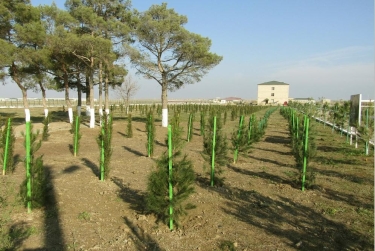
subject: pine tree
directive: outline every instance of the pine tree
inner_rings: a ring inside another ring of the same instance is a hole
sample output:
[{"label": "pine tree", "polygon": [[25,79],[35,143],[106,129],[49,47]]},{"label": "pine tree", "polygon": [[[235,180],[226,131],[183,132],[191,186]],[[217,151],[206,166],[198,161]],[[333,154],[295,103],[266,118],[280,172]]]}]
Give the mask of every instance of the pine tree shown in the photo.
[{"label": "pine tree", "polygon": [[235,107],[234,109],[232,106],[231,113],[231,121],[234,121],[235,119],[237,114],[236,113]]},{"label": "pine tree", "polygon": [[[224,182],[224,178],[222,177],[223,171],[223,167],[227,165],[228,161],[227,155],[228,153],[228,143],[226,137],[223,133],[222,128],[222,124],[220,116],[216,116],[216,127],[215,146],[214,151],[215,149],[215,156],[214,160],[215,168],[215,174],[214,183],[221,186]],[[214,123],[213,115],[209,120],[206,132],[204,136],[203,145],[203,149],[202,156],[208,165],[211,166],[212,162],[213,143]],[[204,170],[206,167],[204,164]]]},{"label": "pine tree", "polygon": [[193,136],[193,128],[194,118],[194,114],[192,113],[190,113],[188,118],[187,131],[187,141],[190,142],[192,140]]},{"label": "pine tree", "polygon": [[49,132],[49,131],[50,115],[48,115],[44,118],[43,122],[43,126],[42,139],[43,141],[47,141],[50,135]]},{"label": "pine tree", "polygon": [[101,151],[100,165],[104,170],[104,175],[103,179],[107,179],[109,177],[110,169],[110,164],[111,158],[113,151],[111,143],[112,141],[112,131],[113,125],[112,120],[110,115],[106,115],[104,116],[103,117],[103,121],[102,128],[98,137],[97,140],[98,145],[102,152]]},{"label": "pine tree", "polygon": [[[180,125],[180,114],[178,111],[174,113],[174,115],[171,120],[171,124],[170,122],[173,137],[172,138],[172,144],[173,152],[175,152],[177,154],[179,152],[178,150],[183,148],[184,142],[182,139],[183,129]],[[168,138],[166,138],[165,142],[167,146],[168,144]]]},{"label": "pine tree", "polygon": [[204,136],[206,124],[205,116],[205,112],[201,111],[200,116],[200,135],[203,136]]},{"label": "pine tree", "polygon": [[[152,172],[148,178],[148,181],[146,197],[146,208],[148,212],[156,215],[158,219],[167,224],[171,217],[178,227],[180,217],[187,214],[187,211],[191,206],[185,202],[194,191],[195,175],[192,162],[188,159],[186,154],[182,157],[181,150],[183,143],[181,139],[182,129],[179,125],[179,113],[176,112],[171,124],[172,134],[172,175],[171,182],[173,186],[173,198],[170,200],[169,193],[169,160],[168,151],[164,152],[162,156],[157,161],[156,170]],[[173,213],[171,216],[169,211],[171,206],[173,207]]]},{"label": "pine tree", "polygon": [[[296,115],[296,117],[298,116],[298,125],[295,129],[295,133],[291,134],[292,138],[292,150],[296,163],[296,168],[299,170],[298,175],[297,183],[302,184],[303,167],[304,161],[305,137],[306,129],[304,117],[300,116]],[[315,124],[310,122],[308,130],[308,142],[306,156],[306,162],[305,185],[306,188],[312,187],[315,183],[315,173],[313,169],[309,164],[312,159],[316,156],[316,151],[317,147],[315,141],[316,133]]]},{"label": "pine tree", "polygon": [[[37,139],[39,135],[39,130],[35,133],[32,132],[33,127],[30,123],[30,160],[29,164],[30,172],[31,196],[32,197],[28,198],[27,193],[27,180],[26,178],[20,187],[20,194],[25,206],[27,206],[29,201],[31,204],[31,208],[39,208],[44,206],[46,201],[47,187],[47,182],[48,182],[43,163],[43,155],[36,158],[35,154],[41,148],[42,141]],[[25,138],[25,147],[26,145],[26,136],[23,132],[22,134]],[[25,167],[27,166],[27,162],[25,160]]]},{"label": "pine tree", "polygon": [[234,155],[233,162],[236,163],[238,159],[238,155],[241,153],[247,153],[250,148],[250,146],[248,143],[248,133],[246,128],[244,125],[244,116],[241,116],[240,119],[239,126],[238,130],[233,131],[231,139],[234,151]]}]

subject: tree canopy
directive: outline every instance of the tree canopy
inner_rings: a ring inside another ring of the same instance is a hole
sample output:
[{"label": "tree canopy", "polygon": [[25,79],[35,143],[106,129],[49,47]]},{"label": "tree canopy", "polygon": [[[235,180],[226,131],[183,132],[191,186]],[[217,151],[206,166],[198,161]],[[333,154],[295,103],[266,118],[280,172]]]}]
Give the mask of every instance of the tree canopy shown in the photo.
[{"label": "tree canopy", "polygon": [[[221,62],[222,57],[214,53],[210,52],[211,43],[210,39],[188,31],[184,27],[188,20],[186,16],[177,14],[173,9],[168,9],[166,3],[159,5],[153,5],[146,11],[138,15],[139,19],[134,34],[136,41],[135,46],[131,47],[127,44],[125,46],[130,57],[132,65],[136,68],[137,73],[142,75],[146,78],[155,80],[162,87],[162,104],[163,110],[167,109],[167,91],[174,91],[186,84],[192,84],[200,81],[207,72]],[[163,113],[163,126],[167,126],[168,122],[167,113]]]},{"label": "tree canopy", "polygon": [[10,79],[19,86],[23,94],[25,109],[27,108],[27,90],[35,90],[49,88],[57,90],[65,90],[65,100],[70,110],[69,89],[74,88],[87,94],[87,102],[93,110],[93,85],[99,84],[100,101],[102,88],[106,95],[106,109],[108,105],[108,86],[122,83],[127,73],[126,66],[120,63],[124,57],[129,57],[132,64],[139,74],[160,84],[162,90],[163,126],[167,126],[167,92],[176,90],[187,84],[192,84],[200,81],[207,72],[221,62],[222,57],[210,51],[211,43],[210,39],[188,31],[184,27],[188,20],[186,16],[178,14],[172,9],[168,9],[166,3],[159,5],[153,5],[146,11],[141,13],[132,9],[130,1],[124,0],[67,0],[65,4],[66,10],[61,10],[54,4],[35,7],[31,5],[29,0],[10,0],[0,2],[0,77]]}]

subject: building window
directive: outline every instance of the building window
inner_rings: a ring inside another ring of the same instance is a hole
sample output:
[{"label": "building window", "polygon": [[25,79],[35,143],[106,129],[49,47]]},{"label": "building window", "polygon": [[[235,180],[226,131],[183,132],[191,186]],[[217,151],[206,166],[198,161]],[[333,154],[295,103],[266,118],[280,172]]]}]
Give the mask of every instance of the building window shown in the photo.
[{"label": "building window", "polygon": [[274,96],[274,93],[271,93],[271,96]]},{"label": "building window", "polygon": [[275,90],[275,87],[271,87],[271,90]]}]

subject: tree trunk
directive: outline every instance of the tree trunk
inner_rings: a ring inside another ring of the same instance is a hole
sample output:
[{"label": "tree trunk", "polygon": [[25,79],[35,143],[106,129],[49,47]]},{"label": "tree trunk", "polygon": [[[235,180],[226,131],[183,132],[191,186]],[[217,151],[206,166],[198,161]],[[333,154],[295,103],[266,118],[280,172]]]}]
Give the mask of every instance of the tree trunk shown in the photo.
[{"label": "tree trunk", "polygon": [[162,127],[167,127],[168,125],[168,108],[167,91],[167,85],[166,81],[163,80],[162,89],[162,93],[161,97],[162,103]]},{"label": "tree trunk", "polygon": [[105,90],[105,111],[107,115],[110,113],[109,106],[109,83],[108,74],[107,72],[105,79],[105,88],[104,86]]},{"label": "tree trunk", "polygon": [[42,92],[42,101],[45,115],[45,119],[48,115],[48,110],[46,102],[46,91],[41,82],[39,82],[40,87]]},{"label": "tree trunk", "polygon": [[23,87],[21,89],[22,93],[24,106],[25,114],[25,120],[26,122],[30,122],[30,112],[28,103],[27,98],[27,89]]},{"label": "tree trunk", "polygon": [[90,76],[88,72],[86,74],[85,84],[86,86],[86,116],[90,116],[90,96],[91,91],[89,82]]},{"label": "tree trunk", "polygon": [[11,67],[13,72],[12,78],[21,90],[22,91],[23,103],[25,111],[25,121],[28,122],[30,121],[30,113],[29,106],[27,98],[27,89],[22,85],[20,80],[17,76],[17,72],[18,72],[17,66],[13,63]]},{"label": "tree trunk", "polygon": [[99,88],[98,86],[99,92],[99,112],[100,126],[101,124],[103,114],[102,101],[102,93],[103,87],[102,80],[103,82],[102,77],[102,62],[100,62],[99,65]]},{"label": "tree trunk", "polygon": [[81,112],[82,98],[82,89],[81,82],[79,76],[79,74],[77,74],[77,91],[78,95],[77,112],[77,116],[81,116]]},{"label": "tree trunk", "polygon": [[69,97],[69,85],[68,74],[65,72],[63,76],[64,81],[65,93],[65,101],[67,108],[68,106],[68,110],[69,122],[72,123],[73,121],[73,114],[71,104]]},{"label": "tree trunk", "polygon": [[95,116],[94,99],[93,82],[93,68],[91,68],[90,71],[89,83],[90,93],[90,99],[90,128],[95,128]]}]

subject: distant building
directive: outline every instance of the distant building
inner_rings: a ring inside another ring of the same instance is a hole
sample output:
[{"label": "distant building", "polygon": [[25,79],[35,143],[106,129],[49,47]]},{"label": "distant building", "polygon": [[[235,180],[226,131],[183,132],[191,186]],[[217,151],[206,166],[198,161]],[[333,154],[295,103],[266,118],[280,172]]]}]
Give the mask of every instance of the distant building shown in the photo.
[{"label": "distant building", "polygon": [[243,101],[243,99],[238,97],[228,97],[220,100],[222,101],[220,102],[225,103],[242,103]]},{"label": "distant building", "polygon": [[293,102],[305,104],[306,103],[314,104],[317,102],[314,99],[310,98],[291,98],[290,101]]},{"label": "distant building", "polygon": [[236,97],[231,97],[223,98],[217,97],[214,99],[212,99],[212,102],[215,103],[225,104],[238,103],[242,103],[244,99]]},{"label": "distant building", "polygon": [[258,85],[258,93],[257,104],[260,105],[270,104],[273,105],[282,105],[289,100],[289,84],[281,82],[275,81],[269,81],[271,82],[267,82],[259,84]]}]

